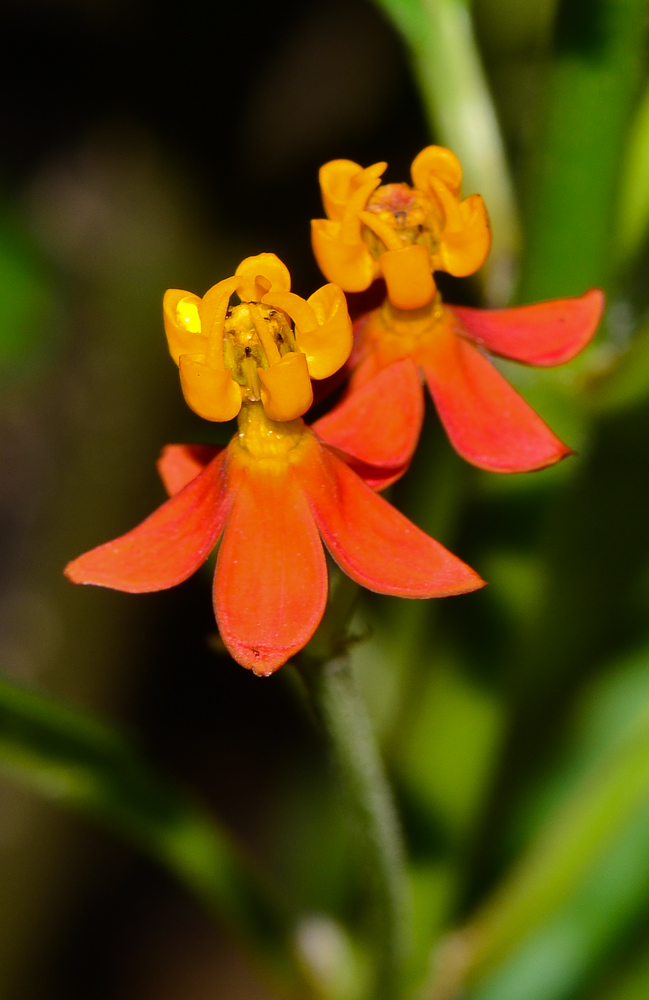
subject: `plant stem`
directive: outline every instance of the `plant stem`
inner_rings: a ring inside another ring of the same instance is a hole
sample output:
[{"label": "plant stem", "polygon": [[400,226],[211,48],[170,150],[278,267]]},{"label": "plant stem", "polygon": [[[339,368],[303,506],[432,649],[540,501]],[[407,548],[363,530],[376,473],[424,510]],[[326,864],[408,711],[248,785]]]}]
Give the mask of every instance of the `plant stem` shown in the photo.
[{"label": "plant stem", "polygon": [[0,681],[0,769],[41,795],[84,814],[117,833],[156,860],[188,887],[248,948],[281,994],[305,1000],[314,994],[294,949],[292,915],[217,821],[213,819],[187,795],[148,765],[128,740],[97,717],[4,681]]},{"label": "plant stem", "polygon": [[647,0],[562,0],[559,6],[553,61],[547,94],[545,119],[537,147],[534,181],[528,202],[528,223],[519,297],[522,302],[582,293],[594,284],[607,286],[612,274],[611,232],[614,228],[623,151],[642,71],[646,38]]},{"label": "plant stem", "polygon": [[366,708],[354,681],[348,656],[340,655],[323,663],[303,660],[300,670],[318,714],[328,735],[347,795],[352,805],[363,845],[366,866],[371,878],[374,908],[373,916],[376,948],[374,997],[386,1000],[396,996],[408,942],[408,906],[407,879],[401,835],[395,807]]},{"label": "plant stem", "polygon": [[519,240],[519,226],[513,188],[497,117],[474,34],[469,4],[462,0],[376,0],[377,4],[385,11],[406,42],[428,120],[437,139],[455,151],[463,166],[465,193],[479,192],[484,198],[490,215],[493,232],[492,252],[484,268],[487,299],[493,304],[504,304],[510,295]]}]

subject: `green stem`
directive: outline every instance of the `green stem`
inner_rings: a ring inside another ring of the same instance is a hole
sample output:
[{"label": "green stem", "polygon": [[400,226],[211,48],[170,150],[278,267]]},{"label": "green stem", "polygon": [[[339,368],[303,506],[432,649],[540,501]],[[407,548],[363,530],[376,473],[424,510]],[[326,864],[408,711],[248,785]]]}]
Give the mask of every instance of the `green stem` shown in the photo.
[{"label": "green stem", "polygon": [[646,37],[647,0],[563,0],[559,7],[553,64],[549,81],[545,119],[537,149],[535,181],[530,190],[527,233],[519,299],[532,301],[559,296],[580,294],[594,284],[607,286],[612,272],[611,233],[614,227],[623,150],[640,78]]},{"label": "green stem", "polygon": [[493,234],[492,252],[485,268],[487,298],[494,303],[506,302],[511,290],[513,271],[519,240],[519,226],[512,184],[496,112],[483,68],[473,29],[470,9],[465,0],[376,0],[402,35],[409,49],[413,68],[433,133],[459,157],[464,171],[463,189],[466,193],[479,192],[484,197],[491,219]]},{"label": "green stem", "polygon": [[408,898],[404,851],[395,807],[366,708],[354,681],[348,657],[342,655],[323,663],[302,661],[301,672],[317,712],[327,732],[349,800],[355,812],[358,829],[363,841],[365,866],[372,881],[374,930],[376,947],[374,997],[387,1000],[397,995],[408,942]]},{"label": "green stem", "polygon": [[77,710],[0,680],[0,767],[26,786],[109,827],[161,863],[192,891],[250,950],[281,992],[303,1000],[313,995],[293,946],[293,926],[290,916],[255,869],[218,823],[181,791],[149,767],[126,739],[91,714]]}]

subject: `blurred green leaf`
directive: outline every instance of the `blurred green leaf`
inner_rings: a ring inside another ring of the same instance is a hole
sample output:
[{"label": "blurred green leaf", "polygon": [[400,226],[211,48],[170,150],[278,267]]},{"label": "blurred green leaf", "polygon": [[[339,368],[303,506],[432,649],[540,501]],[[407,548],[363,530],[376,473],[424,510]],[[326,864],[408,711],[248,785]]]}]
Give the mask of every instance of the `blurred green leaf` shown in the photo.
[{"label": "blurred green leaf", "polygon": [[463,675],[453,662],[438,661],[419,692],[417,702],[401,737],[396,766],[400,778],[411,795],[442,824],[455,841],[463,841],[471,829],[484,799],[492,771],[502,729],[502,711],[496,700]]},{"label": "blurred green leaf", "polygon": [[526,244],[519,293],[521,301],[533,301],[557,296],[579,294],[592,285],[608,285],[611,271],[611,236],[617,204],[623,148],[639,82],[645,49],[648,0],[562,0],[558,12],[553,62],[549,80],[545,121],[537,146],[534,183],[530,187],[527,208]]},{"label": "blurred green leaf", "polygon": [[52,289],[40,261],[16,225],[12,224],[5,218],[0,217],[0,364],[14,360],[29,352],[39,343],[54,303]]},{"label": "blurred green leaf", "polygon": [[646,908],[649,897],[649,652],[645,648],[624,663],[615,665],[588,694],[580,714],[574,743],[541,800],[545,817],[529,849],[503,884],[456,940],[466,943],[462,975],[477,988],[471,1000],[513,1000],[523,992],[528,1000],[556,1000],[567,995],[592,969],[626,924]]},{"label": "blurred green leaf", "polygon": [[50,799],[73,808],[121,834],[168,869],[261,958],[268,970],[298,997],[311,995],[291,945],[292,924],[261,878],[220,827],[203,810],[149,767],[124,737],[88,713],[81,712],[2,680],[0,684],[0,766],[17,780]]},{"label": "blurred green leaf", "polygon": [[638,957],[619,975],[614,983],[596,994],[597,1000],[645,1000],[649,994],[649,948],[647,942],[643,941]]},{"label": "blurred green leaf", "polygon": [[493,249],[486,267],[488,298],[494,302],[504,302],[510,294],[514,259],[518,249],[518,221],[512,185],[497,117],[475,39],[469,5],[463,0],[376,0],[402,35],[410,52],[413,68],[432,129],[438,140],[452,149],[460,159],[464,173],[464,193],[480,192],[486,201],[493,227]]},{"label": "blurred green leaf", "polygon": [[649,894],[649,808],[646,804],[609,847],[590,876],[573,896],[550,919],[528,936],[507,960],[485,982],[469,993],[470,1000],[516,1000],[523,995],[526,1000],[563,1000],[574,995],[575,991],[587,981],[593,970],[603,963],[611,949],[633,920],[645,911]]},{"label": "blurred green leaf", "polygon": [[649,229],[649,87],[644,93],[635,113],[627,140],[621,171],[615,247],[618,264],[623,266],[632,260],[642,248]]},{"label": "blurred green leaf", "polygon": [[[601,859],[577,890],[548,920],[526,937],[502,965],[470,994],[471,1000],[513,1000],[524,994],[527,1000],[561,1000],[572,995],[606,959],[630,925],[646,912],[649,901],[649,804],[645,800],[603,853]],[[623,746],[646,729],[649,700],[649,650],[642,650],[606,671],[585,694],[577,717],[574,737],[571,745],[561,759],[539,803],[547,813],[576,794],[587,775]]]}]

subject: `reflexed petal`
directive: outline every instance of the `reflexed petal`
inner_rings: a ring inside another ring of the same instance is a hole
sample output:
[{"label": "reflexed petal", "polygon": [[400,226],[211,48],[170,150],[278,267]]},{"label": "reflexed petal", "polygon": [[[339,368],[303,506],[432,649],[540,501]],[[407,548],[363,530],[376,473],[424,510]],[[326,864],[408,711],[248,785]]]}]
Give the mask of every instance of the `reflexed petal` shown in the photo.
[{"label": "reflexed petal", "polygon": [[133,593],[163,590],[176,585],[189,577],[205,560],[218,541],[231,505],[231,493],[227,479],[224,451],[179,493],[165,503],[140,525],[124,536],[93,549],[68,564],[64,572],[73,583],[98,585]]},{"label": "reflexed petal", "polygon": [[331,161],[322,166],[319,171],[319,179],[323,203],[327,217],[335,221],[342,221],[347,203],[352,192],[351,179],[362,172],[363,168],[358,164],[349,160],[340,159]]},{"label": "reflexed petal", "polygon": [[191,409],[204,419],[216,422],[224,422],[235,418],[241,407],[241,391],[239,386],[232,378],[230,370],[213,367],[207,360],[205,355],[180,355],[179,364],[181,387],[185,400]]},{"label": "reflexed petal", "polygon": [[457,277],[470,275],[480,268],[488,256],[491,245],[491,231],[489,219],[485,205],[480,195],[474,194],[457,205],[456,213],[459,217],[452,226],[448,225],[441,235],[438,256],[439,262],[436,266]]},{"label": "reflexed petal", "polygon": [[324,445],[312,459],[295,466],[295,470],[302,484],[322,538],[336,561],[351,578],[370,590],[410,598],[438,597],[467,592],[479,588],[484,583],[473,570],[418,528],[371,489]]},{"label": "reflexed petal", "polygon": [[463,334],[496,354],[534,366],[550,367],[568,362],[587,345],[596,332],[605,304],[604,293],[598,289],[591,289],[580,297],[559,299],[513,308],[487,310],[464,307],[448,307],[461,321]]},{"label": "reflexed petal", "polygon": [[261,392],[262,400],[266,413],[270,419],[280,421],[293,420],[305,413],[311,406],[313,399],[312,387],[305,355],[300,353],[288,353],[276,364],[266,369],[257,368],[257,372],[262,386]]},{"label": "reflexed petal", "polygon": [[351,243],[344,243],[340,237],[340,223],[327,220],[315,219],[312,223],[312,246],[318,265],[328,281],[337,283],[346,291],[355,292],[367,289],[380,272],[378,264],[372,257],[366,244],[362,241]]},{"label": "reflexed petal", "polygon": [[334,283],[330,283],[316,290],[307,301],[317,317],[319,326],[309,329],[302,329],[297,322],[296,337],[299,348],[306,354],[311,377],[318,380],[329,377],[341,368],[350,355],[353,345],[353,331],[345,296],[340,286]]},{"label": "reflexed petal", "polygon": [[235,272],[235,276],[243,280],[240,285],[239,294],[242,301],[258,301],[264,291],[257,286],[256,279],[261,277],[270,283],[271,287],[275,286],[286,291],[290,291],[291,283],[290,274],[285,264],[273,253],[264,253],[249,257],[243,260]]},{"label": "reflexed petal", "polygon": [[543,421],[479,350],[472,343],[455,334],[449,326],[441,325],[432,344],[420,358],[430,390],[452,445],[466,460],[479,467],[496,472],[514,472],[531,471],[555,463],[570,453],[570,449],[557,438]]},{"label": "reflexed petal", "polygon": [[409,462],[397,467],[381,467],[369,465],[359,461],[339,450],[336,455],[374,491],[381,492],[400,479],[405,473],[409,466]]},{"label": "reflexed petal", "polygon": [[457,196],[459,192],[462,178],[462,168],[460,162],[452,151],[444,147],[433,145],[427,147],[418,154],[411,166],[411,174],[414,187],[424,192],[429,192],[429,177],[432,172]]},{"label": "reflexed petal", "polygon": [[332,411],[313,425],[313,429],[321,439],[367,465],[405,471],[417,444],[423,419],[423,393],[416,366],[410,357],[406,357],[379,372],[360,388],[352,392]]},{"label": "reflexed petal", "polygon": [[163,316],[169,351],[175,363],[179,365],[179,355],[189,353],[201,353],[206,350],[207,338],[202,332],[200,313],[201,299],[192,293],[177,289],[169,289],[164,293],[163,304]]},{"label": "reflexed petal", "polygon": [[249,466],[238,475],[235,502],[219,552],[214,585],[215,611],[222,639],[236,661],[260,675],[272,673],[307,643],[322,618],[327,597],[327,577],[325,557],[312,515],[294,475],[263,471]]},{"label": "reflexed petal", "polygon": [[431,302],[435,296],[436,286],[432,275],[430,254],[427,246],[413,245],[384,252],[378,259],[385,280],[390,301],[396,308],[408,310],[421,308]]},{"label": "reflexed petal", "polygon": [[157,463],[157,468],[168,495],[173,496],[180,491],[199,474],[223,448],[217,446],[194,444],[171,444],[164,447]]}]

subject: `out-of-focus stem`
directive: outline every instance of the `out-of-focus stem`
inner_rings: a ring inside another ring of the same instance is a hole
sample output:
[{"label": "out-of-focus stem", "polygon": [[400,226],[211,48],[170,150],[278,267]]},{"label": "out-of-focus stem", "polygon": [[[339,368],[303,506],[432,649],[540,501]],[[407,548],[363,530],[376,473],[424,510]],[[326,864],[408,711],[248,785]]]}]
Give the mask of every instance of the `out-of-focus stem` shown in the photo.
[{"label": "out-of-focus stem", "polygon": [[291,917],[263,879],[222,828],[178,789],[154,772],[121,735],[91,715],[2,681],[0,685],[0,768],[28,787],[114,830],[175,874],[248,948],[283,995],[305,1000],[314,995],[294,949]]},{"label": "out-of-focus stem", "polygon": [[498,121],[474,35],[470,10],[465,0],[375,0],[392,21],[406,41],[432,131],[440,141],[454,151],[462,163],[464,174],[464,193],[479,192],[484,198],[490,215],[493,232],[493,248],[485,268],[485,290],[488,301],[494,304],[504,303],[511,293],[519,238],[519,226],[513,188]]},{"label": "out-of-focus stem", "polygon": [[622,162],[616,232],[616,261],[621,268],[629,264],[641,249],[649,232],[649,87],[647,87],[633,119]]},{"label": "out-of-focus stem", "polygon": [[367,873],[372,880],[375,953],[373,997],[388,1000],[397,996],[408,943],[409,911],[404,853],[396,811],[367,711],[353,678],[348,657],[342,655],[323,663],[303,661],[301,672],[317,712],[328,735],[363,842]]},{"label": "out-of-focus stem", "polygon": [[548,89],[545,119],[537,148],[535,180],[530,189],[528,219],[519,298],[524,301],[579,294],[592,285],[608,285],[612,261],[611,244],[623,148],[641,72],[646,38],[647,0],[562,0],[559,7],[553,59]]}]

